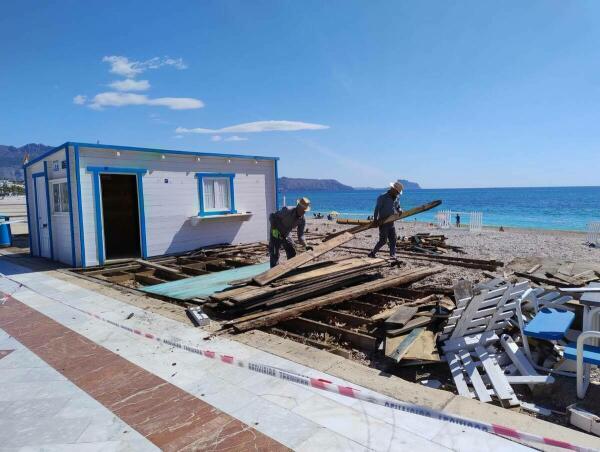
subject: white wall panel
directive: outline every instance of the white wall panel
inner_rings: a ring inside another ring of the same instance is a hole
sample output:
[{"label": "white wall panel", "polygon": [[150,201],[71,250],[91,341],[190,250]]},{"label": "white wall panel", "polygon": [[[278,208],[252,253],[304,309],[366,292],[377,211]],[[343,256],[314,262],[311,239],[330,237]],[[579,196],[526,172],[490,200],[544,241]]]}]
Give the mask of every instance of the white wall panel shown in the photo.
[{"label": "white wall panel", "polygon": [[[223,243],[242,243],[268,239],[268,216],[275,208],[274,161],[213,157],[204,157],[198,162],[194,156],[179,156],[168,154],[162,159],[161,154],[132,151],[120,151],[118,158],[115,151],[86,148],[81,147],[80,154],[82,197],[87,266],[97,264],[93,188],[91,174],[84,169],[88,166],[131,168],[142,168],[150,170],[143,178],[145,218],[148,256],[185,251],[212,244]],[[195,174],[205,172],[235,173],[234,184],[235,205],[237,212],[253,212],[250,221],[214,219],[192,226],[190,217],[197,215],[199,210],[198,183]]]}]

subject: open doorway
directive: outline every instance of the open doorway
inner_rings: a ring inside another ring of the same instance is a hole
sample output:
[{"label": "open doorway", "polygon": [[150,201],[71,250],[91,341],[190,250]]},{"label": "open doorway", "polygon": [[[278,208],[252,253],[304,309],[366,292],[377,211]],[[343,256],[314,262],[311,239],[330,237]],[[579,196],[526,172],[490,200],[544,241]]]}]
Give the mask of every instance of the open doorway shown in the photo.
[{"label": "open doorway", "polygon": [[101,174],[102,205],[105,249],[106,259],[113,259],[137,257],[141,257],[140,246],[140,234],[137,187],[137,175],[111,174]]}]

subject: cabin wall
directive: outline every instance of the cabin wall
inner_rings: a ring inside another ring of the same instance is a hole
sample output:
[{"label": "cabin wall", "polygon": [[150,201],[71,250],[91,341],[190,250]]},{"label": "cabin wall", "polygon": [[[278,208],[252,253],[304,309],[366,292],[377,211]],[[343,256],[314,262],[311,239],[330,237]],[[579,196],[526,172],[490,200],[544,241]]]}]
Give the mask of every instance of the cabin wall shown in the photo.
[{"label": "cabin wall", "polygon": [[[140,168],[149,170],[143,177],[143,187],[147,251],[149,257],[159,255],[187,251],[203,246],[221,243],[243,243],[268,239],[268,215],[275,210],[276,203],[275,186],[275,162],[271,160],[261,160],[202,156],[198,162],[194,155],[178,155],[150,152],[118,150],[102,149],[80,147],[80,170],[86,266],[98,264],[92,174],[85,169],[89,166],[119,168]],[[193,226],[190,217],[197,216],[200,208],[197,173],[235,173],[234,184],[235,207],[238,212],[253,212],[250,221],[242,221],[238,219],[212,219]]]}]

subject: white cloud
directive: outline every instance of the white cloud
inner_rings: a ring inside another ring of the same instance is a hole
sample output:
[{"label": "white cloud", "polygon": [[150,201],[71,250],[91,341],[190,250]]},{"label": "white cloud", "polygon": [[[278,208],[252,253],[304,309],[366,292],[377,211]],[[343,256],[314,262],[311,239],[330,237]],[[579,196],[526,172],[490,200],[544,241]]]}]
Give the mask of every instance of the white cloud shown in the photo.
[{"label": "white cloud", "polygon": [[119,107],[132,105],[164,106],[174,110],[180,110],[201,108],[205,105],[201,100],[192,98],[165,97],[161,98],[150,98],[145,95],[132,93],[112,92],[104,92],[98,94],[92,99],[88,105],[94,109],[101,109],[105,107]]},{"label": "white cloud", "polygon": [[274,131],[291,131],[328,129],[329,126],[317,124],[283,120],[269,120],[267,121],[258,121],[230,126],[219,129],[193,128],[192,129],[180,127],[176,128],[176,133],[194,133],[203,134],[226,133],[252,133]]},{"label": "white cloud", "polygon": [[129,78],[133,78],[139,74],[149,69],[156,69],[162,66],[171,66],[181,70],[186,69],[187,67],[182,58],[156,57],[143,61],[130,60],[124,56],[113,56],[104,56],[102,61],[111,64],[110,72],[119,75]]},{"label": "white cloud", "polygon": [[128,79],[115,81],[110,84],[109,86],[119,91],[144,91],[150,89],[150,84],[148,80],[136,80],[129,78]]},{"label": "white cloud", "polygon": [[182,135],[176,135],[172,137],[175,139],[181,139],[185,137]]},{"label": "white cloud", "polygon": [[84,95],[78,95],[73,98],[73,103],[78,105],[82,105],[86,103],[87,97]]},{"label": "white cloud", "polygon": [[219,135],[214,135],[211,137],[211,141],[216,142],[223,140],[221,139],[223,138]]},{"label": "white cloud", "polygon": [[236,142],[241,141],[247,141],[248,139],[249,138],[242,137],[235,135],[230,137],[225,138],[224,142],[225,141],[232,141]]}]

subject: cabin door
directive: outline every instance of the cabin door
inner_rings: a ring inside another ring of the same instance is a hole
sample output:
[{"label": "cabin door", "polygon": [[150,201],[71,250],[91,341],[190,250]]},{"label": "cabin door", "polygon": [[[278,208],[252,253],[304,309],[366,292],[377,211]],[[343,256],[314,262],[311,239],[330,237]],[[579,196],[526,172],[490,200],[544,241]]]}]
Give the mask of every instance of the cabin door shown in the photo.
[{"label": "cabin door", "polygon": [[48,258],[51,258],[50,243],[50,231],[49,224],[46,185],[44,177],[39,176],[34,178],[36,198],[37,231],[39,239],[38,242],[39,249],[38,251],[40,256]]},{"label": "cabin door", "polygon": [[137,176],[126,174],[101,174],[102,211],[106,259],[141,257],[141,244],[140,225],[138,205]]}]

